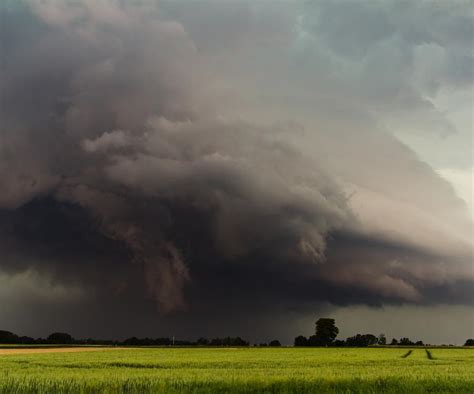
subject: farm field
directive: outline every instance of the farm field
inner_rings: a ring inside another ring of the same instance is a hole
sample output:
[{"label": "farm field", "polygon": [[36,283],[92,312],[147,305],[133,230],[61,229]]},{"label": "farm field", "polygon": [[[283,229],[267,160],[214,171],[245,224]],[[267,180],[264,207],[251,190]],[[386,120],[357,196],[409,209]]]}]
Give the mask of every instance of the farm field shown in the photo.
[{"label": "farm field", "polygon": [[474,349],[443,349],[405,348],[366,348],[362,349],[332,348],[105,348],[91,352],[75,348],[73,352],[66,352],[63,347],[59,353],[50,348],[48,353],[34,353],[35,349],[4,349],[0,357],[0,393],[86,393],[93,392],[116,393],[169,392],[216,393],[234,392],[241,393],[265,392],[280,393],[307,392],[340,393],[422,393],[427,392],[450,393],[474,393]]}]

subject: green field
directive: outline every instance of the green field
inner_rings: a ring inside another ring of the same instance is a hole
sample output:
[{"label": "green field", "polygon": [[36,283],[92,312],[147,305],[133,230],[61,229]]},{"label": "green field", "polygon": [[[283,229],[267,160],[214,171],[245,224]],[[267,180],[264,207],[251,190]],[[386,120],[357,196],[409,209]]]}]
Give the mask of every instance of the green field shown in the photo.
[{"label": "green field", "polygon": [[372,348],[358,349],[336,348],[142,348],[130,349],[107,349],[91,352],[0,355],[0,393],[14,393],[33,392],[37,393],[98,392],[112,393],[173,392],[212,393],[237,392],[288,392],[395,393],[447,392],[458,393],[474,393],[474,349],[430,349],[428,354],[424,348],[402,348]]}]

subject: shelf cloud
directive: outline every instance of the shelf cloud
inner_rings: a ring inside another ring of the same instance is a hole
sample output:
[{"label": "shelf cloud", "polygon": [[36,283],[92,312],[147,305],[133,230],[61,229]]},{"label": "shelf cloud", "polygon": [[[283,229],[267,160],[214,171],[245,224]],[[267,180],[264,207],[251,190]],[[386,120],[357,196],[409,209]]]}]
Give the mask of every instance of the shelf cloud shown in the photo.
[{"label": "shelf cloud", "polygon": [[[303,314],[333,305],[471,305],[473,298],[473,224],[467,201],[459,198],[449,180],[441,175],[448,169],[472,172],[472,129],[463,120],[463,112],[451,118],[447,109],[472,86],[472,20],[463,1],[454,4],[382,2],[375,4],[233,2],[77,1],[35,0],[7,3],[2,31],[0,138],[0,271],[27,288],[42,283],[34,301],[64,307],[64,324],[73,321],[65,305],[69,303],[91,320],[104,313],[113,315],[123,307],[142,324],[165,327],[190,320],[207,335],[205,325],[230,321],[242,328],[241,315],[258,316],[262,332],[268,332],[273,312]],[[118,333],[133,330],[132,318]],[[181,335],[194,335],[193,325]],[[19,292],[12,286],[9,298]]]}]

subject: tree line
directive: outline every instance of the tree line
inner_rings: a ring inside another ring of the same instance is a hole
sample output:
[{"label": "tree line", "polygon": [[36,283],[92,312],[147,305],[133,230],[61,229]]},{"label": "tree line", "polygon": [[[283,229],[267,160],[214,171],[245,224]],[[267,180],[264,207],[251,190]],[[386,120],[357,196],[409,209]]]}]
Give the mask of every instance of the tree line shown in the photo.
[{"label": "tree line", "polygon": [[104,340],[88,338],[89,339],[76,339],[67,333],[56,332],[51,334],[45,338],[35,338],[24,336],[19,336],[11,332],[0,330],[0,344],[15,344],[32,345],[36,344],[47,345],[49,344],[54,345],[58,344],[65,345],[104,345],[127,346],[218,346],[250,346],[249,342],[239,337],[228,337],[208,339],[204,338],[200,338],[195,341],[181,340],[167,337],[159,338],[143,338],[131,337],[122,341],[114,340]]},{"label": "tree line", "polygon": [[[365,347],[377,345],[386,346],[386,345],[397,346],[425,346],[422,340],[413,341],[406,337],[401,338],[398,340],[394,337],[389,344],[384,333],[377,336],[372,334],[357,334],[344,340],[335,339],[339,333],[339,330],[335,323],[335,319],[325,318],[319,318],[316,322],[314,335],[307,337],[301,335],[296,337],[294,340],[294,347],[315,346],[353,347]],[[468,339],[463,346],[474,346],[474,339]]]},{"label": "tree line", "polygon": [[[4,331],[0,330],[0,344],[45,345],[55,345],[59,344],[64,345],[98,345],[121,346],[206,346],[216,347],[218,346],[231,347],[237,346],[241,347],[250,346],[250,342],[240,337],[226,337],[209,339],[205,338],[200,338],[195,341],[181,340],[167,337],[159,338],[143,338],[131,337],[121,341],[114,340],[82,339],[76,339],[67,333],[56,332],[51,334],[45,338],[34,338],[26,336],[19,336],[9,331]],[[357,334],[344,340],[336,339],[339,333],[339,330],[335,323],[335,319],[327,318],[321,318],[316,321],[315,328],[315,334],[308,337],[300,335],[294,339],[294,347],[324,347],[328,346],[339,347],[364,347],[378,345],[385,346],[389,345],[396,346],[424,346],[425,344],[421,341],[413,341],[405,337],[398,340],[394,337],[389,344],[385,335],[381,334],[377,336],[372,334]],[[266,343],[253,344],[262,347],[268,346],[275,347],[281,346],[281,342],[276,339]],[[474,346],[474,339],[468,339],[463,346]]]}]

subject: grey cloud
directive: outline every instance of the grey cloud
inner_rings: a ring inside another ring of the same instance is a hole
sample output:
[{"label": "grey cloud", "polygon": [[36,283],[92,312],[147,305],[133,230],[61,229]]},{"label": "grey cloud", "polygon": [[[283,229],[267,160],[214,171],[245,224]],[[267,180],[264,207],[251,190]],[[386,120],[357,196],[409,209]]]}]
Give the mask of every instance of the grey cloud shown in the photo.
[{"label": "grey cloud", "polygon": [[[471,2],[459,1],[444,3],[421,2],[415,5],[407,2],[387,1],[374,3],[362,1],[363,2],[336,2],[308,3],[305,16],[301,26],[317,36],[332,50],[340,56],[370,59],[375,52],[389,46],[408,68],[415,67],[414,50],[431,45],[437,46],[445,51],[441,60],[445,68],[441,69],[435,67],[427,72],[438,71],[444,83],[457,84],[472,83],[472,67],[466,67],[466,62],[473,64],[471,51],[474,22],[469,11]],[[386,71],[393,73],[406,71],[398,65]],[[368,61],[383,61],[383,58],[374,58]],[[384,72],[383,68],[373,68],[379,72]]]},{"label": "grey cloud", "polygon": [[[446,116],[445,102],[440,97],[451,94],[457,90],[472,91],[473,72],[472,39],[474,20],[470,11],[472,2],[457,1],[446,3],[420,2],[416,4],[405,2],[385,1],[376,3],[370,2],[332,2],[308,3],[300,23],[299,62],[295,63],[303,84],[307,84],[312,72],[313,89],[321,88],[346,99],[366,107],[366,111],[375,114],[391,132],[412,144],[421,155],[432,163],[446,167],[457,167],[470,168],[472,164],[472,151],[471,126],[454,122],[451,117]],[[426,138],[434,138],[444,145],[449,144],[449,150],[459,152],[456,156],[448,159],[434,147],[427,148],[422,141]],[[471,112],[468,101],[462,111]],[[467,100],[472,103],[472,93]],[[422,133],[419,141],[415,138]]]},{"label": "grey cloud", "polygon": [[288,44],[291,40],[295,22],[301,7],[298,2],[275,2],[271,5],[267,2],[255,2],[248,0],[237,1],[233,0],[205,0],[197,2],[186,2],[162,1],[159,6],[167,16],[180,22],[190,34],[199,52],[214,56],[222,56],[222,52],[227,53],[240,50],[244,47],[266,46],[284,43]]}]

